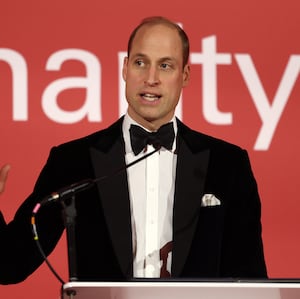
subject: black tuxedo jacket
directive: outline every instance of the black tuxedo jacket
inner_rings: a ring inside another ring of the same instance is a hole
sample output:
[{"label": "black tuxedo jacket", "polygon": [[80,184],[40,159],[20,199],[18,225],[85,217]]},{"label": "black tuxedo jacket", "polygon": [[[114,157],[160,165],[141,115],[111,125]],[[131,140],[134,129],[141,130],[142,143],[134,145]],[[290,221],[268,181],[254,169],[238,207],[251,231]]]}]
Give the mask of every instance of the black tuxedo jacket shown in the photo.
[{"label": "black tuxedo jacket", "polygon": [[[246,151],[236,146],[192,130],[178,120],[177,151],[177,164],[173,219],[173,243],[172,278],[260,278],[267,277],[261,235],[260,202],[256,182],[254,178]],[[53,148],[31,194],[18,210],[13,221],[7,225],[0,220],[0,238],[1,242],[0,257],[0,283],[13,283],[23,280],[39,266],[43,261],[32,238],[30,219],[33,208],[43,197],[65,186],[84,179],[105,177],[91,188],[76,194],[76,244],[78,279],[84,281],[124,281],[132,278],[132,238],[128,187],[126,170],[115,174],[117,170],[125,166],[125,154],[121,119],[108,128],[88,136]],[[41,208],[37,214],[36,221],[40,242],[47,255],[53,250],[64,229],[61,202],[55,202]],[[201,207],[201,199],[204,194],[214,194],[222,203],[217,206]]]}]

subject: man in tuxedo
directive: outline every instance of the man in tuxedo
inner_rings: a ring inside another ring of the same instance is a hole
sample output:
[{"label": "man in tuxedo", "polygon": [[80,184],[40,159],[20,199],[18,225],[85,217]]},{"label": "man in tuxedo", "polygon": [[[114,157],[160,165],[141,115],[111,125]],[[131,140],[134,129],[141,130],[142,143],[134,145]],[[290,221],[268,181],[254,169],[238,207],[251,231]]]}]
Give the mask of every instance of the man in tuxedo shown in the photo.
[{"label": "man in tuxedo", "polygon": [[[42,170],[32,193],[19,208],[13,220],[7,224],[0,217],[0,282],[5,284],[22,281],[44,261],[32,237],[31,218],[32,211],[41,200],[52,192],[88,178],[96,182],[92,186],[75,194],[76,218],[75,231],[78,281],[122,281],[134,278],[156,278],[161,277],[198,279],[219,278],[267,278],[261,233],[260,210],[260,201],[256,182],[252,172],[247,152],[237,146],[190,129],[173,115],[182,90],[189,83],[190,71],[188,62],[189,42],[185,32],[175,23],[161,17],[152,17],[144,20],[131,34],[128,45],[128,56],[124,59],[123,76],[126,83],[127,113],[108,128],[82,138],[52,148],[47,162]],[[54,249],[64,229],[61,200],[54,200],[38,210],[36,220],[40,243],[47,256]],[[9,166],[4,166],[0,174],[0,194],[4,189]],[[139,158],[143,159],[132,165]]]}]

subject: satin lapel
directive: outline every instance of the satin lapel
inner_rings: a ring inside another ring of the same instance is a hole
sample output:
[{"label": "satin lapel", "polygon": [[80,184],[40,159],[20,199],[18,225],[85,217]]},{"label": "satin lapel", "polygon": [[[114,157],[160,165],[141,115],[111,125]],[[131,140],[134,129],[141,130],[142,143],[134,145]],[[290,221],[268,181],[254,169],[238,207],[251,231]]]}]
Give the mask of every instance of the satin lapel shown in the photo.
[{"label": "satin lapel", "polygon": [[132,276],[132,248],[130,206],[126,170],[121,171],[117,174],[113,174],[120,168],[125,167],[124,152],[124,145],[120,137],[111,147],[108,151],[102,151],[96,148],[91,148],[91,156],[94,166],[95,176],[98,178],[109,175],[108,177],[97,184],[98,189],[103,208],[106,221],[116,255],[123,273],[127,277]]},{"label": "satin lapel", "polygon": [[175,196],[174,203],[173,234],[172,273],[173,276],[179,276],[187,258],[193,238],[198,219],[199,212],[207,170],[209,158],[209,149],[204,149],[196,152],[192,152],[185,142],[186,141],[181,140],[179,146],[177,162]]}]

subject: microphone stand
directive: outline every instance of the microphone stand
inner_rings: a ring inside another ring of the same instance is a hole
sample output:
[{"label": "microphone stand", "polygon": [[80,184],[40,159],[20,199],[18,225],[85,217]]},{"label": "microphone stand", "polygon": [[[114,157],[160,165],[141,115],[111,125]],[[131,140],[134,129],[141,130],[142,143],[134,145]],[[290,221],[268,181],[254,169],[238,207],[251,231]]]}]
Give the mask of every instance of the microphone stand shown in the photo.
[{"label": "microphone stand", "polygon": [[78,280],[77,273],[77,261],[76,246],[75,233],[76,219],[77,213],[75,203],[75,195],[73,192],[73,194],[69,199],[61,201],[63,208],[63,214],[64,218],[67,237],[68,258],[69,272],[69,280],[72,281],[76,281]]},{"label": "microphone stand", "polygon": [[[64,209],[64,219],[67,237],[68,256],[69,272],[69,281],[78,281],[77,272],[77,259],[75,233],[76,223],[75,218],[76,220],[77,213],[75,203],[75,194],[80,191],[91,187],[91,185],[108,177],[109,176],[105,176],[94,180],[86,180],[73,184],[70,186],[61,190],[58,197],[61,198],[65,197],[65,200],[61,200],[61,203]],[[125,169],[126,169],[157,152],[160,148],[160,146],[155,149],[155,150],[132,162],[118,170],[113,174],[117,174]],[[56,199],[57,194],[53,197],[50,199]]]}]

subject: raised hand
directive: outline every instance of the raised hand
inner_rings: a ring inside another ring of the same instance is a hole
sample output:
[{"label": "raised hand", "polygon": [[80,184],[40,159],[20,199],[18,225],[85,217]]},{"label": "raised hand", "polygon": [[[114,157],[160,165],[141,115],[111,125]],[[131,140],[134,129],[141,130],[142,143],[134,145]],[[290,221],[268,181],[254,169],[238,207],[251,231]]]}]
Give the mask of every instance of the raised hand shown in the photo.
[{"label": "raised hand", "polygon": [[10,171],[10,166],[9,164],[5,164],[0,170],[0,194],[4,192],[6,182],[8,175],[9,169]]}]

